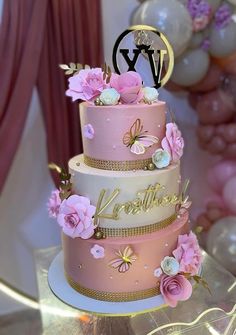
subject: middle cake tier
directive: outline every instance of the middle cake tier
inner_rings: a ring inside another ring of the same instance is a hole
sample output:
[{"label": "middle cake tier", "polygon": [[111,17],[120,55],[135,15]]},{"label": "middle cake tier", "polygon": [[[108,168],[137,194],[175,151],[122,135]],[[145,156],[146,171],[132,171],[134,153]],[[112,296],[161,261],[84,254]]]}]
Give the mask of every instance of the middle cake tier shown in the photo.
[{"label": "middle cake tier", "polygon": [[94,218],[94,224],[98,226],[106,235],[111,237],[141,235],[156,231],[171,224],[176,219],[175,208],[180,201],[180,168],[179,163],[173,164],[164,169],[151,171],[111,171],[92,168],[84,164],[83,155],[77,155],[69,161],[69,168],[71,175],[72,189],[73,193],[89,198],[92,205],[96,206],[96,212]]}]

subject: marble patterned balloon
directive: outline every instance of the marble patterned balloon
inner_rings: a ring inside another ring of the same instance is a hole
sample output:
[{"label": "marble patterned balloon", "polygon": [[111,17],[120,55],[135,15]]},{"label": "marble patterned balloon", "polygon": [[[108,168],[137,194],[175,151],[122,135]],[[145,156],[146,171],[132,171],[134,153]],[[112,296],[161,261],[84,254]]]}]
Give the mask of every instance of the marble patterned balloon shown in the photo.
[{"label": "marble patterned balloon", "polygon": [[209,38],[210,42],[210,46],[209,51],[212,56],[222,58],[230,55],[236,51],[236,23],[233,21],[223,28],[219,29],[218,29],[213,25],[211,26]]},{"label": "marble patterned balloon", "polygon": [[229,216],[220,219],[211,227],[208,233],[207,238],[207,250],[209,254],[210,254],[221,264],[229,271],[236,275],[236,216]]},{"label": "marble patterned balloon", "polygon": [[131,19],[133,25],[144,24],[153,26],[157,28],[166,35],[173,48],[175,56],[176,57],[182,54],[187,47],[191,39],[192,33],[192,21],[190,16],[185,6],[176,0],[149,0],[140,5],[134,13]]},{"label": "marble patterned balloon", "polygon": [[192,50],[188,50],[182,55],[176,59],[174,70],[172,75],[171,80],[175,83],[182,86],[190,86],[196,84],[203,79],[206,74],[208,70],[210,61],[209,58],[208,53],[200,49],[196,49]]}]

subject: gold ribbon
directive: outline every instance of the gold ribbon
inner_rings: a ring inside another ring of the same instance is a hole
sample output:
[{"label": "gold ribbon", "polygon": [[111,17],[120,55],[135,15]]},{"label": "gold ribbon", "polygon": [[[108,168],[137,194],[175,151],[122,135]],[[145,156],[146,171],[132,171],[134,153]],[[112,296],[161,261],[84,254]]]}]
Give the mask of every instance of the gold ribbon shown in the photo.
[{"label": "gold ribbon", "polygon": [[138,300],[149,298],[156,295],[160,294],[160,290],[158,285],[155,287],[148,289],[139,291],[127,292],[108,292],[100,291],[88,288],[86,288],[77,283],[70,277],[66,274],[65,274],[68,282],[70,286],[78,292],[84,295],[97,300],[115,302],[124,302]]},{"label": "gold ribbon", "polygon": [[129,161],[121,161],[103,160],[97,159],[84,155],[84,163],[89,166],[94,168],[106,170],[119,171],[124,171],[139,170],[143,169],[150,163],[152,163],[152,158],[139,160]]},{"label": "gold ribbon", "polygon": [[127,228],[106,228],[98,227],[98,229],[96,230],[103,232],[103,234],[107,237],[125,237],[136,236],[140,235],[149,234],[157,231],[163,229],[171,224],[176,220],[177,216],[178,215],[174,214],[168,218],[153,224],[148,225],[139,227]]}]

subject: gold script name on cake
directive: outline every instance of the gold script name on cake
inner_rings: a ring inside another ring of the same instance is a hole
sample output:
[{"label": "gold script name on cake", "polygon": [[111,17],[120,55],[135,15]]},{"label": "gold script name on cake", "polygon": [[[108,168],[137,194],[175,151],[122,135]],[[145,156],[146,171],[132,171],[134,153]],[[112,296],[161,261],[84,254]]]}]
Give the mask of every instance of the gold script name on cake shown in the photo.
[{"label": "gold script name on cake", "polygon": [[173,205],[181,203],[183,196],[183,194],[178,195],[174,194],[161,196],[158,196],[158,192],[166,188],[159,183],[154,184],[156,185],[149,185],[148,188],[137,192],[134,200],[123,203],[115,203],[113,207],[112,212],[106,214],[105,211],[112,203],[116,199],[120,192],[119,188],[115,189],[111,194],[111,195],[105,198],[107,191],[106,189],[102,189],[99,196],[94,217],[94,224],[98,226],[98,221],[100,218],[118,220],[120,212],[123,211],[127,214],[137,214],[141,212],[147,212],[154,207]]}]

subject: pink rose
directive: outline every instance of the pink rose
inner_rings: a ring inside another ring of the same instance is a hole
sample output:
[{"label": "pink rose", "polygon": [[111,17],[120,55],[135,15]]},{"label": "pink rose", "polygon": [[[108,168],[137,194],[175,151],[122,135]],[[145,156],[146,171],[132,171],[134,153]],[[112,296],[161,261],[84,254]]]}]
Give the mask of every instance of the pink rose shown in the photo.
[{"label": "pink rose", "polygon": [[202,256],[200,248],[197,239],[196,235],[191,231],[189,234],[181,235],[179,235],[178,240],[177,248],[173,251],[173,254],[177,261],[179,262],[180,266],[180,272],[191,273],[189,274],[194,275],[198,274],[202,260]]},{"label": "pink rose", "polygon": [[167,151],[171,155],[172,159],[174,162],[180,159],[183,154],[184,142],[180,131],[175,123],[168,123],[166,126],[166,136],[162,141],[162,148]]},{"label": "pink rose", "polygon": [[103,73],[101,68],[93,68],[91,69],[84,69],[79,71],[79,73],[69,78],[69,88],[66,92],[66,95],[72,97],[72,101],[75,101],[80,99],[86,101],[88,101],[93,99],[97,97],[105,88],[109,87],[109,86],[105,81],[103,78]]},{"label": "pink rose", "polygon": [[120,99],[122,103],[130,104],[139,102],[142,98],[143,97],[143,93],[141,89],[142,87],[142,80],[141,76],[137,73],[133,71],[128,71],[128,72],[120,74],[121,75],[116,74],[112,74],[110,81],[110,84],[112,88],[116,89],[116,90],[120,95]]},{"label": "pink rose", "polygon": [[183,301],[188,300],[192,293],[192,286],[190,282],[182,275],[178,275],[173,276],[163,275],[161,276],[160,285],[160,291],[164,299],[165,303],[169,305],[171,307],[176,307],[178,301]]},{"label": "pink rose", "polygon": [[57,217],[58,224],[62,227],[64,233],[69,236],[73,238],[77,237],[81,237],[83,239],[87,239],[91,237],[94,233],[94,228],[92,216],[95,214],[96,207],[91,205],[89,199],[85,197],[76,195],[73,195],[68,198],[64,200],[61,204],[58,216]]},{"label": "pink rose", "polygon": [[61,200],[59,194],[60,193],[58,189],[57,189],[51,192],[51,194],[50,199],[49,197],[47,205],[49,216],[49,217],[56,218],[59,212],[59,209],[61,204]]}]

